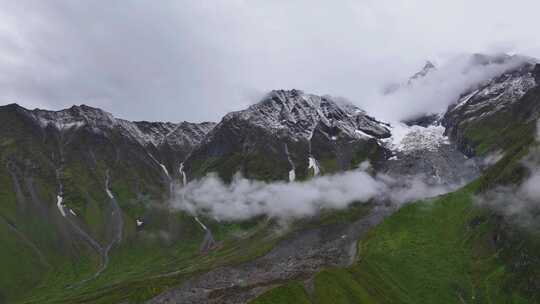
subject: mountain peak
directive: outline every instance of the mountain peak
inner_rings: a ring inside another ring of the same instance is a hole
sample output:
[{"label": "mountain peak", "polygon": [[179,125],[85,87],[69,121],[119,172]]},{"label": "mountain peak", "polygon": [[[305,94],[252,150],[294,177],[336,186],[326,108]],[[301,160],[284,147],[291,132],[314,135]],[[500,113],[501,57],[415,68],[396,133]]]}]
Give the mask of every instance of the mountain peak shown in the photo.
[{"label": "mountain peak", "polygon": [[86,105],[87,104],[83,104],[79,105],[73,105],[68,109],[71,110],[82,111],[86,111],[105,112],[105,111],[99,108],[94,107]]},{"label": "mountain peak", "polygon": [[293,140],[310,139],[318,125],[339,130],[350,138],[358,139],[365,138],[365,133],[381,138],[388,136],[388,130],[377,122],[367,116],[366,112],[343,99],[306,93],[299,90],[273,90],[259,102],[252,105],[247,109],[227,114],[222,122],[227,123],[231,122],[240,125],[244,123],[263,129],[273,134],[287,133]]},{"label": "mountain peak", "polygon": [[269,93],[270,96],[276,95],[280,95],[285,94],[283,95],[298,96],[302,95],[305,93],[301,90],[295,89],[286,90],[288,89],[273,89],[275,90],[271,90]]},{"label": "mountain peak", "polygon": [[268,93],[261,101],[262,102],[269,100],[281,101],[288,100],[297,100],[295,99],[301,96],[306,94],[301,90],[294,89],[288,90],[278,89],[280,90],[273,90]]},{"label": "mountain peak", "polygon": [[430,61],[428,59],[425,64],[421,70],[416,73],[408,80],[408,84],[410,84],[418,79],[422,78],[429,74],[431,72],[437,69],[435,65]]},{"label": "mountain peak", "polygon": [[430,68],[434,68],[436,67],[431,61],[427,60],[425,66],[426,67]]}]

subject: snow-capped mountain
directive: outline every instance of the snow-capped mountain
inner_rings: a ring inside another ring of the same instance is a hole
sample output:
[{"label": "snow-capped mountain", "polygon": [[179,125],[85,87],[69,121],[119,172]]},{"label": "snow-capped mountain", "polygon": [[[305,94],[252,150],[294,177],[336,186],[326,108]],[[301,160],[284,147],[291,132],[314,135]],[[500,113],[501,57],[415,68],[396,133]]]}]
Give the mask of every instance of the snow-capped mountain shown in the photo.
[{"label": "snow-capped mountain", "polygon": [[285,133],[294,141],[311,139],[316,128],[321,125],[327,128],[336,128],[341,133],[351,138],[361,139],[368,137],[384,138],[389,136],[389,131],[385,126],[368,115],[362,110],[346,101],[335,99],[330,96],[319,96],[302,92],[298,90],[278,90],[271,92],[261,101],[245,110],[228,114],[223,118],[224,123],[230,120],[239,120],[246,121],[254,127],[263,128],[274,134]]},{"label": "snow-capped mountain", "polygon": [[391,136],[387,125],[369,116],[362,110],[345,101],[326,96],[317,96],[297,90],[279,90],[271,92],[259,102],[244,110],[227,114],[222,120],[208,135],[199,147],[195,149],[187,161],[191,174],[198,176],[205,171],[200,168],[212,168],[221,173],[222,177],[229,178],[237,171],[249,176],[273,179],[290,179],[294,176],[305,177],[311,164],[317,163],[322,170],[328,172],[345,169],[356,166],[359,162],[378,155],[379,140]]}]

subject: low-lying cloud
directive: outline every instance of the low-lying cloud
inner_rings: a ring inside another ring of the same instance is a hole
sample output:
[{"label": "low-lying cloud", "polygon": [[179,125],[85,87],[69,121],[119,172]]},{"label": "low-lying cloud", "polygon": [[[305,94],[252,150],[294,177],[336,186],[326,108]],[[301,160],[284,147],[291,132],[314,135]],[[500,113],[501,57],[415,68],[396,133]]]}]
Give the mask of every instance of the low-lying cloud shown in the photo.
[{"label": "low-lying cloud", "polygon": [[400,178],[383,175],[372,176],[363,170],[355,170],[333,175],[321,176],[302,182],[275,182],[269,183],[260,181],[250,180],[237,175],[230,184],[226,184],[213,173],[200,180],[192,181],[177,191],[176,198],[171,204],[174,208],[186,211],[194,215],[204,215],[221,220],[243,220],[264,215],[273,218],[283,219],[304,217],[314,215],[323,210],[327,209],[334,210],[347,208],[352,202],[366,202],[373,200],[388,202],[398,205],[406,202],[442,194],[451,191],[456,187],[437,185],[429,185],[424,182],[421,176]]},{"label": "low-lying cloud", "polygon": [[491,208],[507,218],[510,221],[521,226],[530,228],[538,225],[539,212],[540,208],[540,190],[538,186],[540,182],[540,171],[536,171],[520,186],[510,186],[498,187],[480,196],[476,197],[477,204]]},{"label": "low-lying cloud", "polygon": [[[529,175],[520,185],[506,186],[498,187],[476,198],[476,202],[481,205],[490,207],[505,216],[511,221],[522,226],[530,228],[533,227],[540,227],[538,220],[540,216],[540,147],[538,146],[532,148],[528,155],[523,159],[522,164],[529,170]],[[540,120],[537,123],[537,142],[540,143]]]}]

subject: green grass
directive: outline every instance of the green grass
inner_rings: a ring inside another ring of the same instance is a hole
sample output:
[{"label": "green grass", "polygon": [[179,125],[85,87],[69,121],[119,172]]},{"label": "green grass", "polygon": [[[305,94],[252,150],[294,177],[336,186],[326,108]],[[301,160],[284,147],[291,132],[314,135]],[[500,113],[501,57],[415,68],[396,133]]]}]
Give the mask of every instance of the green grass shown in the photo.
[{"label": "green grass", "polygon": [[500,247],[493,245],[493,235],[501,221],[490,212],[473,205],[473,194],[477,189],[477,183],[464,189],[442,197],[432,202],[419,202],[404,207],[373,230],[361,244],[360,253],[361,262],[350,269],[354,275],[371,294],[379,299],[385,299],[387,303],[399,302],[404,303],[456,303],[460,302],[491,303],[520,303],[519,299],[525,298],[524,289],[517,288],[513,271],[508,267],[509,263],[500,256]]},{"label": "green grass", "polygon": [[339,171],[339,166],[336,158],[323,158],[319,160],[320,169],[322,174],[330,174],[335,173]]},{"label": "green grass", "polygon": [[468,222],[473,216],[470,193],[464,190],[444,197],[434,202],[423,202],[406,206],[373,230],[361,246],[361,262],[354,270],[355,276],[364,277],[370,290],[380,289],[372,294],[382,297],[382,288],[386,285],[390,291],[389,295],[408,303],[456,303],[461,296],[468,301],[475,295],[475,286],[470,272],[474,263],[470,240],[471,232],[467,230]]},{"label": "green grass", "polygon": [[[139,240],[125,243],[119,248],[113,250],[109,267],[101,276],[82,285],[69,289],[66,285],[90,277],[96,268],[88,268],[86,272],[78,273],[73,273],[71,265],[66,264],[49,273],[38,287],[32,290],[20,303],[112,303],[124,301],[131,303],[141,303],[172,287],[176,286],[193,275],[221,266],[235,264],[251,260],[268,252],[281,237],[273,233],[271,223],[265,221],[257,224],[249,223],[224,225],[218,233],[221,244],[219,248],[207,254],[199,254],[199,246],[203,236],[200,232],[195,239],[175,243],[170,247],[158,242],[150,243]],[[215,223],[208,223],[209,227],[213,227]],[[193,225],[198,225],[190,218]]]},{"label": "green grass", "polygon": [[293,281],[284,285],[274,288],[266,292],[256,299],[248,303],[251,304],[273,304],[277,303],[290,304],[311,304],[309,297],[305,290],[303,286],[300,282]]},{"label": "green grass", "polygon": [[0,260],[2,260],[2,269],[0,272],[0,286],[2,286],[0,293],[0,304],[3,300],[7,301],[24,295],[27,290],[28,286],[34,286],[39,283],[40,278],[39,274],[46,271],[46,266],[42,265],[39,259],[31,248],[8,227],[6,222],[0,219],[0,244],[2,244],[2,248],[0,251]]},{"label": "green grass", "polygon": [[315,290],[313,303],[320,304],[353,304],[355,303],[370,304],[378,303],[365,289],[359,282],[355,280],[353,273],[346,269],[335,268],[322,271],[315,276]]}]

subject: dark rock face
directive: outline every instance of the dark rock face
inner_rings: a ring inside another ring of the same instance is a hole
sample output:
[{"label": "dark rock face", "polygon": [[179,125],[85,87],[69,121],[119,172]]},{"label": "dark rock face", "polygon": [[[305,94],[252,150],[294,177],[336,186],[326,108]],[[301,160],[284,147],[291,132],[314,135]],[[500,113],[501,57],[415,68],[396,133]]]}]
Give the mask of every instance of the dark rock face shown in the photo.
[{"label": "dark rock face", "polygon": [[538,83],[540,83],[540,64],[535,64],[533,71],[534,72],[532,72],[535,78],[535,82]]},{"label": "dark rock face", "polygon": [[408,126],[419,125],[417,126],[427,127],[436,124],[440,118],[439,114],[429,114],[427,115],[423,115],[418,117],[414,117],[410,119],[405,120],[404,123]]}]

